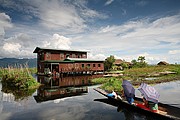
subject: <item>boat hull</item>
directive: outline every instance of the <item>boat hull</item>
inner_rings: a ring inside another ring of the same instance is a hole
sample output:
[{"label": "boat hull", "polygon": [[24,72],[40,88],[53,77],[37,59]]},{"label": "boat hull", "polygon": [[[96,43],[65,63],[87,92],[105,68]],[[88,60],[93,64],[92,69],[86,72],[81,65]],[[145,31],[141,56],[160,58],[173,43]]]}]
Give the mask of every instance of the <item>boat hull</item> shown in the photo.
[{"label": "boat hull", "polygon": [[[126,102],[128,101],[122,101],[124,100],[117,99],[113,97],[109,97],[107,92],[101,89],[97,88],[93,89],[106,97],[114,104],[123,107],[121,108],[125,108],[133,112],[135,111],[144,115],[149,116],[155,119],[171,120],[180,120],[180,108],[179,108],[165,104],[161,103],[158,103],[159,109],[163,110],[166,114],[166,115],[161,114],[157,113],[147,110],[141,108],[134,105],[132,105],[128,103]],[[142,99],[140,98],[134,97],[136,98],[134,98],[136,102],[142,102]]]}]

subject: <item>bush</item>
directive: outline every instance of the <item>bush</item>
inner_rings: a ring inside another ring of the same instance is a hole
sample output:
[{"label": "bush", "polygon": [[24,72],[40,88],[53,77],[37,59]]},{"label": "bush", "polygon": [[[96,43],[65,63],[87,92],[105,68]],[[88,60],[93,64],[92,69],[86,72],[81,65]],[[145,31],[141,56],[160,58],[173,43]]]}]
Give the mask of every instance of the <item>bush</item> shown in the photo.
[{"label": "bush", "polygon": [[112,77],[108,82],[104,83],[101,87],[103,89],[110,91],[115,90],[113,91],[120,92],[122,89],[122,79],[117,79],[119,78]]},{"label": "bush", "polygon": [[0,69],[1,72],[0,72],[2,76],[2,81],[3,85],[14,87],[17,87],[19,89],[29,89],[34,88],[39,86],[39,83],[32,77],[31,72],[30,73],[28,68],[14,68],[10,67],[8,68]]}]

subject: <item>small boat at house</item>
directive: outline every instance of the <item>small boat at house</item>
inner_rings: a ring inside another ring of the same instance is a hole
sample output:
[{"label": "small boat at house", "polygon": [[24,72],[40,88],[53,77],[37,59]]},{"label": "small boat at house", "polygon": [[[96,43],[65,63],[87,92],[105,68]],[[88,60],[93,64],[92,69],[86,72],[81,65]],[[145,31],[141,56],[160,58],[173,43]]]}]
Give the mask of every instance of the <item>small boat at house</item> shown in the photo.
[{"label": "small boat at house", "polygon": [[[132,111],[134,111],[142,114],[148,116],[150,116],[156,119],[169,120],[180,120],[180,108],[166,104],[164,104],[159,102],[158,105],[159,113],[157,113],[147,110],[144,109],[136,106],[134,105],[129,104],[128,102],[121,99],[108,96],[109,93],[106,91],[99,88],[94,88],[94,90],[98,92],[108,98],[108,100],[119,106],[123,107]],[[135,101],[134,102],[139,104],[140,102],[141,104],[143,100],[140,98],[134,97]]]}]

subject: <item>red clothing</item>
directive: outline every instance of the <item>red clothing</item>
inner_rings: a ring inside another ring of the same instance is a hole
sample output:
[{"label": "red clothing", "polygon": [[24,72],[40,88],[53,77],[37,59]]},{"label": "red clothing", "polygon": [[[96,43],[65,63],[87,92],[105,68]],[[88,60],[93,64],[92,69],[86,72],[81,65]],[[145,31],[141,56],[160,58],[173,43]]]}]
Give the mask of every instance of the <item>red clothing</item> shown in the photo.
[{"label": "red clothing", "polygon": [[136,106],[146,110],[154,112],[158,112],[158,110],[152,110],[145,105],[143,104],[136,104]]},{"label": "red clothing", "polygon": [[149,108],[142,104],[136,104],[136,106],[146,110],[149,110],[150,112],[150,108]]}]

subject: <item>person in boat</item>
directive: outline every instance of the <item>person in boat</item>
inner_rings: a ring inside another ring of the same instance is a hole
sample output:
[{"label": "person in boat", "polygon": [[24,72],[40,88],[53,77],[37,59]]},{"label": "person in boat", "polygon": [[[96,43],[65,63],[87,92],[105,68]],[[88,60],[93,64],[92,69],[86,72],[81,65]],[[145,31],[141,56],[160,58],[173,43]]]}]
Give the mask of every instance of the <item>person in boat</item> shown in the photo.
[{"label": "person in boat", "polygon": [[148,108],[149,108],[148,102],[145,98],[145,97],[142,98],[143,102],[143,105]]},{"label": "person in boat", "polygon": [[160,112],[158,110],[158,104],[150,101],[148,101],[148,105],[150,110],[154,112],[158,112],[156,113]]},{"label": "person in boat", "polygon": [[147,110],[154,112],[158,112],[158,104],[153,102],[149,101],[146,100],[144,96],[143,99],[142,97],[143,103],[141,104],[136,104],[136,106],[144,109]]},{"label": "person in boat", "polygon": [[130,104],[134,104],[134,97],[136,96],[132,97],[128,97],[124,92],[124,90],[122,90],[121,94],[122,92],[122,97],[124,97],[126,101]]},{"label": "person in boat", "polygon": [[118,94],[117,96],[116,91],[115,93],[113,89],[112,93],[110,93],[106,96],[117,98]]}]

